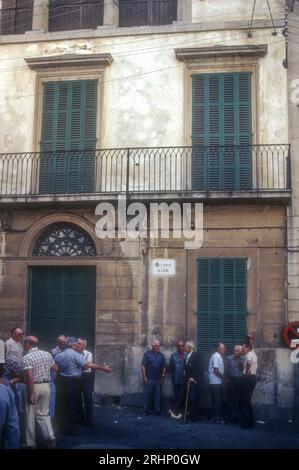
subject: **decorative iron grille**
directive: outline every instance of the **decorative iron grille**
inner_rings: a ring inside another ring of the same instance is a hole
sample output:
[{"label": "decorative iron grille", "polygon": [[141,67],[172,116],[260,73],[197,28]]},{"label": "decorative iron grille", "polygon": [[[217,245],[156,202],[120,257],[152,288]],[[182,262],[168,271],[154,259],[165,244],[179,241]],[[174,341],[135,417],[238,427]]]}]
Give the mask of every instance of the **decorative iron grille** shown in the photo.
[{"label": "decorative iron grille", "polygon": [[33,251],[33,256],[65,256],[69,257],[82,256],[95,256],[96,254],[95,248],[92,240],[86,233],[79,228],[71,224],[60,223],[52,225],[41,235],[36,244]]}]

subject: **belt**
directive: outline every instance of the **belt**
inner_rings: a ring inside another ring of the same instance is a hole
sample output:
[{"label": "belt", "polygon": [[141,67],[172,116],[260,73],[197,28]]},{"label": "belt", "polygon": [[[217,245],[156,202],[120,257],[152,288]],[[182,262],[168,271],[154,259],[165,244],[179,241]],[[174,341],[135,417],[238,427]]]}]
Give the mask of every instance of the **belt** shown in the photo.
[{"label": "belt", "polygon": [[45,380],[43,381],[34,382],[34,384],[50,383],[50,381]]}]

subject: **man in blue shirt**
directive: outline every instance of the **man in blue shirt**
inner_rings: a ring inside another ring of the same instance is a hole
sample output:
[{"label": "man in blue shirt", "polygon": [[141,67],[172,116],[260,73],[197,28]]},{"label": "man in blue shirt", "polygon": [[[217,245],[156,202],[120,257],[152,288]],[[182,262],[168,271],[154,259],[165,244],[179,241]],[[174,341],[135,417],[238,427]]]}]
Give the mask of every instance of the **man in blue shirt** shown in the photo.
[{"label": "man in blue shirt", "polygon": [[58,368],[57,383],[57,405],[55,411],[55,417],[60,431],[69,434],[74,433],[74,426],[80,419],[81,393],[81,378],[83,370],[86,367],[96,370],[100,370],[106,372],[112,372],[111,366],[99,365],[89,361],[81,354],[77,350],[77,338],[71,337],[67,337],[65,342],[66,348],[63,352],[59,353],[55,356],[55,362]]},{"label": "man in blue shirt", "polygon": [[162,385],[164,381],[166,370],[166,363],[164,355],[160,351],[160,343],[157,339],[152,342],[152,349],[144,353],[141,370],[142,370],[143,380],[143,400],[144,408],[143,415],[148,416],[151,399],[154,398],[155,415],[161,415],[161,399]]},{"label": "man in blue shirt", "polygon": [[19,419],[15,403],[14,395],[9,386],[5,385],[8,382],[3,379],[4,369],[5,353],[4,346],[4,342],[0,339],[0,449],[15,449],[20,447],[20,434]]},{"label": "man in blue shirt", "polygon": [[183,405],[185,389],[185,385],[184,370],[186,361],[188,354],[184,351],[185,343],[184,341],[178,341],[176,347],[177,347],[177,351],[171,354],[169,365],[168,369],[171,375],[173,385],[174,393],[174,405],[172,410],[168,410],[172,418],[180,418]]}]

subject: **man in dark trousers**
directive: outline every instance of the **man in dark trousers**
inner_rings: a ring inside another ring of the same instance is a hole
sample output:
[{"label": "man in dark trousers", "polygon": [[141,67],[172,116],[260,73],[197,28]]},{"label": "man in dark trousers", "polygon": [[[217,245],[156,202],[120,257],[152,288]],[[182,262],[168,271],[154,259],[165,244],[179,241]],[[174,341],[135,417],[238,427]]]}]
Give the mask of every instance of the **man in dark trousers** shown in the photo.
[{"label": "man in dark trousers", "polygon": [[161,415],[161,402],[162,386],[164,381],[166,370],[166,363],[164,355],[160,351],[160,341],[154,340],[152,343],[152,349],[144,353],[141,367],[143,378],[143,397],[144,407],[143,414],[144,416],[148,415],[151,399],[154,398],[155,415]]},{"label": "man in dark trousers", "polygon": [[[192,422],[198,419],[199,398],[198,387],[201,376],[200,357],[198,353],[194,351],[195,347],[193,341],[187,341],[185,345],[185,350],[187,355],[184,373],[185,377],[185,383],[186,393],[188,393],[189,416],[188,420]],[[189,387],[189,393],[187,392]]]},{"label": "man in dark trousers", "polygon": [[177,351],[171,354],[168,370],[170,372],[172,380],[174,392],[174,403],[173,408],[169,410],[169,413],[172,418],[178,419],[182,417],[181,410],[182,412],[183,407],[185,391],[185,380],[184,375],[185,365],[187,354],[184,350],[185,342],[181,340],[178,340],[176,345]]},{"label": "man in dark trousers", "polygon": [[87,367],[96,370],[100,370],[107,373],[112,372],[111,366],[99,365],[89,361],[81,354],[77,350],[77,338],[71,337],[67,337],[65,342],[66,346],[65,350],[55,356],[55,362],[58,367],[57,384],[57,399],[55,413],[55,419],[61,432],[67,434],[71,434],[76,432],[74,428],[80,417],[81,395],[81,378],[84,368]]}]

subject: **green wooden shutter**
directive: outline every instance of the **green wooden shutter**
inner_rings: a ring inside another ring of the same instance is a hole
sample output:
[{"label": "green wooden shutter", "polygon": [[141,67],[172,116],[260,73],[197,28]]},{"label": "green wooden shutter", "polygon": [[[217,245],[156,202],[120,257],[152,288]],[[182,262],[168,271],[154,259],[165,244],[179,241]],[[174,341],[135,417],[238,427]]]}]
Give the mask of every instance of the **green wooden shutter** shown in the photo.
[{"label": "green wooden shutter", "polygon": [[246,338],[247,321],[246,317],[247,313],[247,259],[241,258],[223,258],[219,259],[201,258],[198,261],[198,293],[198,349],[201,351],[211,351],[217,343],[221,341],[230,349],[237,343],[243,343]]},{"label": "green wooden shutter", "polygon": [[192,187],[196,190],[250,190],[252,183],[252,167],[251,144],[252,140],[251,91],[251,73],[227,73],[194,75],[192,79],[192,143],[193,147],[192,168]]},{"label": "green wooden shutter", "polygon": [[89,343],[92,347],[94,343],[95,325],[95,295],[96,275],[95,268],[91,267],[32,267],[30,271],[29,321],[30,333],[38,336],[43,346],[51,347],[55,344],[57,336],[61,334],[76,336],[80,336],[87,339]]},{"label": "green wooden shutter", "polygon": [[86,192],[92,192],[94,187],[94,152],[96,145],[96,113],[97,91],[97,81],[93,80],[78,81],[52,82],[44,83],[42,127],[41,150],[40,193]]}]

